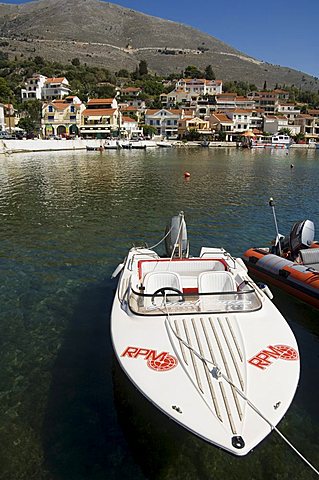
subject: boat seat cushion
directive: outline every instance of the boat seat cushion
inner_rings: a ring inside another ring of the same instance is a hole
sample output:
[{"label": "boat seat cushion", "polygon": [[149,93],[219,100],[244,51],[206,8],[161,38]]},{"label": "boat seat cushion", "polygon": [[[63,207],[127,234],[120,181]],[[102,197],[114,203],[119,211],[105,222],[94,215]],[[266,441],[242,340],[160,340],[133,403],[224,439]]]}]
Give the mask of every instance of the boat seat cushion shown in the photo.
[{"label": "boat seat cushion", "polygon": [[[182,292],[182,284],[180,276],[174,272],[151,272],[146,274],[144,282],[144,293],[148,295],[153,294],[158,290],[162,288],[167,288],[167,294],[178,295],[173,291],[169,292],[170,287],[178,290]],[[153,301],[153,305],[161,305],[163,299],[156,297]],[[145,306],[150,306],[152,302],[150,297],[145,297]]]},{"label": "boat seat cushion", "polygon": [[237,288],[236,287],[236,283],[233,277],[230,272],[218,272],[204,271],[199,276],[198,283],[198,287],[199,293],[232,292],[236,292]]},{"label": "boat seat cushion", "polygon": [[309,249],[304,249],[299,251],[300,255],[303,265],[319,270],[319,248],[311,248]]}]

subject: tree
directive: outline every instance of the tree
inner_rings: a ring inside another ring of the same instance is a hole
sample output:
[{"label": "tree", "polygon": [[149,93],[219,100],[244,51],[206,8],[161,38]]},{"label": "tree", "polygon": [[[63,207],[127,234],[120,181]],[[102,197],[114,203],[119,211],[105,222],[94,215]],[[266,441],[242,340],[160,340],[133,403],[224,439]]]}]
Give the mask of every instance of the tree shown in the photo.
[{"label": "tree", "polygon": [[129,78],[130,74],[128,71],[129,70],[124,69],[120,69],[116,74],[117,77],[120,77]]},{"label": "tree", "polygon": [[215,80],[216,78],[216,77],[213,70],[211,65],[208,65],[205,69],[205,78],[208,80]]},{"label": "tree", "polygon": [[141,60],[139,64],[138,71],[140,76],[143,76],[148,74],[148,69],[147,62],[145,60]]},{"label": "tree", "polygon": [[287,135],[291,137],[292,135],[292,131],[288,128],[281,128],[279,132],[278,133],[282,135]]},{"label": "tree", "polygon": [[39,100],[30,100],[25,102],[20,106],[20,110],[23,115],[18,124],[19,127],[27,131],[27,133],[37,133],[40,131],[42,102]]},{"label": "tree", "polygon": [[265,80],[264,83],[263,90],[267,90],[267,83]]},{"label": "tree", "polygon": [[2,77],[0,77],[0,102],[3,103],[8,103],[10,98],[14,95],[13,91],[12,90],[9,86],[7,81]]},{"label": "tree", "polygon": [[79,58],[73,58],[71,61],[72,65],[77,67],[80,66],[80,62]]},{"label": "tree", "polygon": [[186,67],[184,74],[186,78],[201,78],[203,75],[201,71],[195,66],[194,66],[191,65]]},{"label": "tree", "polygon": [[157,131],[156,127],[149,125],[144,125],[143,128],[143,132],[145,136],[148,136],[152,138],[157,132]]}]

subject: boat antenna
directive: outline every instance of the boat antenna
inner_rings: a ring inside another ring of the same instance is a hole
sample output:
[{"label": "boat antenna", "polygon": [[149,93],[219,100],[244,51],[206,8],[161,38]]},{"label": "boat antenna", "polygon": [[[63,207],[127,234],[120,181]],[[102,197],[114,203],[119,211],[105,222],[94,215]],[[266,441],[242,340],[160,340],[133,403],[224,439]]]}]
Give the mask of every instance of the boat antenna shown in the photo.
[{"label": "boat antenna", "polygon": [[278,232],[278,227],[275,210],[275,205],[274,201],[272,197],[270,197],[269,201],[269,205],[272,209],[273,216],[275,225],[276,233],[276,238],[278,242],[279,253],[281,257],[282,252],[281,248],[279,230]]},{"label": "boat antenna", "polygon": [[180,258],[182,258],[183,251],[182,244],[183,235],[182,231],[183,229],[184,213],[183,211],[180,211],[179,215],[180,219],[179,237],[178,239],[179,257]]}]

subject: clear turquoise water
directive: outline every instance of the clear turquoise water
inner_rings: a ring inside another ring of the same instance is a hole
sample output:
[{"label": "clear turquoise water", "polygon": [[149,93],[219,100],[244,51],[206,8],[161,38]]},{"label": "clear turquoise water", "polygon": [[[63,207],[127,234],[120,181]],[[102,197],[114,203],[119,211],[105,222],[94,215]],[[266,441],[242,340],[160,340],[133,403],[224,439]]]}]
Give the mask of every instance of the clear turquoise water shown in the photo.
[{"label": "clear turquoise water", "polygon": [[[250,246],[267,245],[274,235],[273,218],[267,202],[271,195],[276,200],[278,221],[281,232],[286,233],[294,221],[308,217],[319,225],[318,196],[319,153],[315,151],[240,151],[233,149],[170,149],[141,152],[93,152],[20,154],[0,157],[0,424],[0,478],[5,480],[50,479],[54,480],[147,479],[155,480],[310,479],[315,477],[275,434],[271,435],[246,458],[235,458],[205,443],[171,422],[144,399],[123,376],[114,359],[109,334],[110,311],[115,285],[109,276],[132,244],[144,241],[151,245],[161,239],[168,219],[181,210],[185,212],[192,254],[197,254],[201,245],[222,246],[239,256]],[[318,313],[274,288],[275,302],[290,323],[299,343],[302,365],[300,382],[295,399],[279,428],[318,468],[319,464],[318,426],[319,414],[318,365],[319,343]],[[183,174],[187,169],[192,175],[187,182]]]}]

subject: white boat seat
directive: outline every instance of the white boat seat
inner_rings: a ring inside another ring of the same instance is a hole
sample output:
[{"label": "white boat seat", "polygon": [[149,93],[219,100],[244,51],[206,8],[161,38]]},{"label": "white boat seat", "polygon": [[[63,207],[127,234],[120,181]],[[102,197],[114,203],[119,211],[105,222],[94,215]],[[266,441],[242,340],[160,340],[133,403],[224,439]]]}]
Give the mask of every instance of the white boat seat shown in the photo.
[{"label": "white boat seat", "polygon": [[[230,272],[222,271],[216,271],[214,272],[208,271],[200,273],[198,280],[198,288],[199,294],[204,293],[214,293],[214,295],[204,295],[200,298],[201,306],[202,311],[210,311],[219,310],[218,304],[220,304],[221,300],[225,301],[232,300],[232,296],[223,295],[223,292],[236,292],[237,290],[235,281],[233,277]],[[217,292],[221,295],[216,295]]]},{"label": "white boat seat", "polygon": [[228,292],[237,291],[236,283],[233,277],[230,272],[222,271],[206,271],[199,274],[198,285],[199,293],[207,293]]},{"label": "white boat seat", "polygon": [[[169,291],[170,287],[182,292],[182,284],[180,276],[175,272],[151,272],[145,275],[144,284],[144,293],[149,295],[154,293],[158,290],[162,288],[167,288],[167,294],[178,295],[173,291]],[[160,297],[155,297],[153,300],[153,304],[151,297],[145,297],[145,306],[158,305],[158,306],[163,304],[163,299]],[[180,297],[176,296],[176,301],[180,299]]]}]

